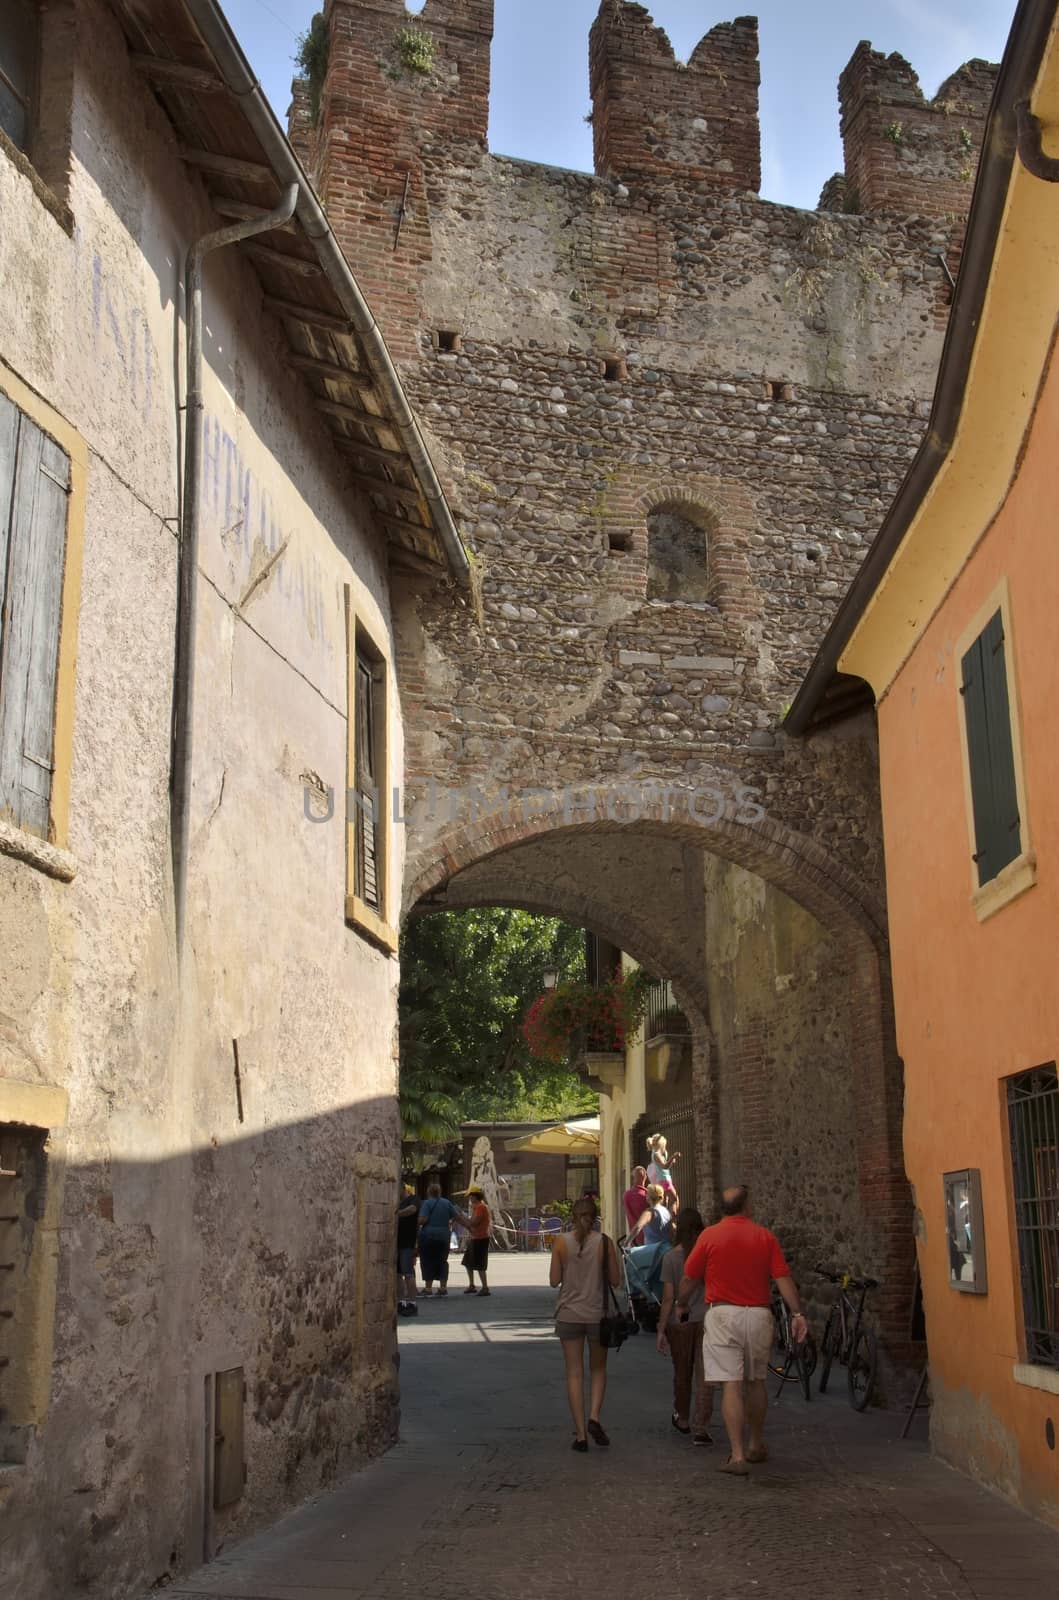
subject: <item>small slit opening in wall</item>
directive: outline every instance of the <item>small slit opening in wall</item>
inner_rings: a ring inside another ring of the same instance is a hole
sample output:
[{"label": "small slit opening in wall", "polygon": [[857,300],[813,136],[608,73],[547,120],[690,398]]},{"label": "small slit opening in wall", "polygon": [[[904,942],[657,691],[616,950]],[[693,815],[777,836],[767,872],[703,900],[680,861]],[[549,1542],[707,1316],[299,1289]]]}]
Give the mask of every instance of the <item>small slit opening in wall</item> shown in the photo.
[{"label": "small slit opening in wall", "polygon": [[622,356],[612,355],[603,358],[602,367],[604,380],[611,382],[618,382],[625,381],[628,376],[627,360]]},{"label": "small slit opening in wall", "polygon": [[454,330],[437,330],[435,337],[435,345],[439,353],[459,353],[462,347],[462,339],[460,334]]},{"label": "small slit opening in wall", "polygon": [[781,380],[769,380],[766,385],[767,398],[779,402],[791,402],[794,398],[793,386],[788,382]]},{"label": "small slit opening in wall", "polygon": [[627,532],[610,532],[607,536],[609,552],[613,554],[625,554],[631,549],[631,535]]},{"label": "small slit opening in wall", "polygon": [[244,1110],[241,1079],[241,1074],[238,1041],[233,1038],[232,1043],[237,1112],[237,1117],[240,1124],[244,1123]]}]

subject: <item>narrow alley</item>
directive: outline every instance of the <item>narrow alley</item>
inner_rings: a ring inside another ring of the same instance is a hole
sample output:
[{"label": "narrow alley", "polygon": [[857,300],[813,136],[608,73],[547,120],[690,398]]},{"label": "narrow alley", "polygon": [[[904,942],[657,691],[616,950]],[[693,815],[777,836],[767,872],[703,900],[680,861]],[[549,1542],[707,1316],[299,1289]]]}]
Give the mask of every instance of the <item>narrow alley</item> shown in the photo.
[{"label": "narrow alley", "polygon": [[491,1306],[463,1297],[456,1275],[447,1300],[421,1300],[419,1317],[401,1324],[402,1434],[400,1445],[369,1468],[168,1591],[173,1600],[370,1600],[510,1600],[572,1592],[625,1598],[660,1587],[673,1600],[734,1600],[753,1593],[835,1600],[870,1594],[874,1599],[1026,1600],[1051,1591],[1059,1564],[1059,1535],[929,1457],[924,1416],[916,1417],[908,1441],[900,1441],[900,1412],[853,1413],[841,1382],[808,1405],[792,1391],[770,1409],[768,1431],[773,1460],[743,1481],[716,1472],[722,1454],[719,1427],[713,1448],[695,1449],[669,1426],[670,1367],[647,1334],[631,1340],[610,1360],[610,1390],[603,1415],[613,1441],[609,1452],[571,1453],[560,1358],[552,1331],[546,1256],[493,1257]]}]

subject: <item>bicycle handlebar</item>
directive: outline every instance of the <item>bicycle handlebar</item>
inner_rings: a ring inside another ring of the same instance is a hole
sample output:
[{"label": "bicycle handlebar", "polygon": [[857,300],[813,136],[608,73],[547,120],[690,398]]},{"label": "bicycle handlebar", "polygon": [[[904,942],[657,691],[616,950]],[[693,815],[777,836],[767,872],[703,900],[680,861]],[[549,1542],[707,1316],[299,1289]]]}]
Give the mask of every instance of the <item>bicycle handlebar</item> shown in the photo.
[{"label": "bicycle handlebar", "polygon": [[814,1270],[816,1274],[835,1284],[843,1284],[847,1287],[869,1290],[880,1286],[879,1280],[868,1277],[861,1279],[855,1278],[847,1272],[838,1272],[821,1264],[817,1264]]}]

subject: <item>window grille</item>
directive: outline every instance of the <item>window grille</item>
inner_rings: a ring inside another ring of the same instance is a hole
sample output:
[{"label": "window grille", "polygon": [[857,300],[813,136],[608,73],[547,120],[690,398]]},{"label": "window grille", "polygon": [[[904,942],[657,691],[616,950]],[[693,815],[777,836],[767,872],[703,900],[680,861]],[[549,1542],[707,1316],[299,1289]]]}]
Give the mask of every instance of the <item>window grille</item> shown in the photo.
[{"label": "window grille", "polygon": [[1008,1101],[1016,1227],[1020,1266],[1027,1356],[1028,1363],[1059,1369],[1059,1080],[1054,1062],[1008,1079]]}]

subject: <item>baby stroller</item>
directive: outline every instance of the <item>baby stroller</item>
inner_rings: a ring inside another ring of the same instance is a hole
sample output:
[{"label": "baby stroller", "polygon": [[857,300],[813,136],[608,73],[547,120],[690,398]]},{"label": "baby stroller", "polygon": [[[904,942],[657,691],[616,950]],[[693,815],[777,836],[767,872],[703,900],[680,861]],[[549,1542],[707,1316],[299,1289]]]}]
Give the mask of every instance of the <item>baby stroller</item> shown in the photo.
[{"label": "baby stroller", "polygon": [[631,1309],[638,1326],[649,1332],[656,1332],[661,1306],[661,1262],[671,1247],[668,1243],[662,1242],[629,1248],[623,1244],[621,1248]]}]

